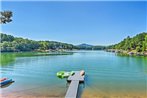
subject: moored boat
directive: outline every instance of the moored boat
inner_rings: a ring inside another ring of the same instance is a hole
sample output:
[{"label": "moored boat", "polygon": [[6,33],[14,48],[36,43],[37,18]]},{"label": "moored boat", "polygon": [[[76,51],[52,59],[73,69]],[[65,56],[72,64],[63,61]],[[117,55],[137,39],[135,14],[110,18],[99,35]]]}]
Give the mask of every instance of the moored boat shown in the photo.
[{"label": "moored boat", "polygon": [[8,84],[13,82],[12,79],[4,78],[3,77],[0,81],[0,87],[1,87]]}]

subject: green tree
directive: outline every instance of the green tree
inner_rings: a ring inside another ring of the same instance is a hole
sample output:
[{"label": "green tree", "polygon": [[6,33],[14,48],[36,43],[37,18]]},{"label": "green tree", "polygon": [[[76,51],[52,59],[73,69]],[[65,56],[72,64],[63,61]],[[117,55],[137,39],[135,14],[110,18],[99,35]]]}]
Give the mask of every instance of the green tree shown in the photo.
[{"label": "green tree", "polygon": [[11,11],[1,11],[0,14],[0,24],[5,24],[11,22],[13,20],[11,18],[13,15]]},{"label": "green tree", "polygon": [[147,51],[147,34],[145,37],[145,43],[144,41],[145,47],[145,51]]},{"label": "green tree", "polygon": [[128,51],[131,50],[136,50],[138,52],[143,52],[147,50],[147,32],[143,32],[143,33],[138,34],[135,36],[131,38],[129,36],[119,43],[108,47],[112,48],[110,49],[119,49]]},{"label": "green tree", "polygon": [[1,41],[1,42],[6,41],[10,42],[14,40],[14,37],[13,36],[0,33]]}]

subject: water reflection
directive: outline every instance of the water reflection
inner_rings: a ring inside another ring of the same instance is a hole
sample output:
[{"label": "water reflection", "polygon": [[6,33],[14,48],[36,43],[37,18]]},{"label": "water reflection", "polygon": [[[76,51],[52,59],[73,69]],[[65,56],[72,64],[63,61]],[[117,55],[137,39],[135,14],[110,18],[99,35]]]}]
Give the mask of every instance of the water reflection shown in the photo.
[{"label": "water reflection", "polygon": [[83,89],[83,85],[80,85],[79,90],[80,92],[78,96],[82,98],[146,98],[146,85],[147,80],[146,82],[147,76],[146,78],[147,64],[147,58],[143,57],[136,57],[118,56],[114,55],[116,54],[100,51],[96,51],[98,52],[85,52],[83,53],[77,52],[72,55],[40,56],[35,56],[27,57],[25,56],[21,57],[15,56],[15,61],[12,62],[1,68],[2,74],[6,77],[12,77],[15,81],[16,79],[17,83],[15,83],[11,86],[6,87],[8,88],[3,89],[3,95],[5,96],[10,95],[6,98],[9,98],[14,95],[19,97],[27,97],[29,98],[38,96],[41,97],[57,97],[61,98],[65,96],[67,88],[66,83],[66,79],[60,79],[56,77],[56,73],[59,71],[66,70],[64,71],[80,70],[84,69],[86,73],[85,82],[85,86]]},{"label": "water reflection", "polygon": [[2,53],[0,56],[0,62],[1,62],[0,66],[4,65],[2,66],[4,66],[15,61],[16,57],[17,56],[13,53],[9,54],[10,53]]},{"label": "water reflection", "polygon": [[54,53],[46,53],[32,52],[21,52],[17,53],[1,53],[0,58],[0,63],[1,61],[0,66],[5,66],[12,63],[17,59],[15,58],[22,57],[29,57],[44,56],[50,56],[65,55],[71,55],[74,53],[72,52],[63,52],[59,53],[61,52],[57,53],[56,52]]}]

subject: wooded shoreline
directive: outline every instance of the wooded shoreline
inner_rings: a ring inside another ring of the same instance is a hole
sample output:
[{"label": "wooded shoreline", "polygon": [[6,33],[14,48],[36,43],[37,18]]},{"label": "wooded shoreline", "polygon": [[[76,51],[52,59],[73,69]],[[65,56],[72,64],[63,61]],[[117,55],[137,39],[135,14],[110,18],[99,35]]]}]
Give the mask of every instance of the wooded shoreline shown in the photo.
[{"label": "wooded shoreline", "polygon": [[0,50],[2,52],[46,52],[50,53],[55,52],[53,53],[57,52],[59,53],[66,52],[76,50],[104,50],[108,52],[113,52],[121,55],[138,56],[147,56],[147,32],[143,32],[143,33],[138,34],[132,38],[128,36],[128,37],[121,41],[120,43],[108,46],[104,46],[96,45],[96,46],[85,44],[76,45],[65,43],[53,41],[38,41],[27,39],[26,39],[19,37],[14,37],[14,36],[1,33],[0,32],[1,37]]},{"label": "wooded shoreline", "polygon": [[120,55],[133,56],[147,56],[147,52],[143,52],[129,51],[124,50],[112,49],[108,49],[105,51],[110,52],[112,52],[117,54]]},{"label": "wooded shoreline", "polygon": [[129,36],[120,42],[120,43],[113,45],[108,46],[107,49],[108,52],[114,52],[121,55],[125,55],[136,56],[147,56],[147,32],[142,32],[144,33],[137,34],[136,36],[132,37]]}]

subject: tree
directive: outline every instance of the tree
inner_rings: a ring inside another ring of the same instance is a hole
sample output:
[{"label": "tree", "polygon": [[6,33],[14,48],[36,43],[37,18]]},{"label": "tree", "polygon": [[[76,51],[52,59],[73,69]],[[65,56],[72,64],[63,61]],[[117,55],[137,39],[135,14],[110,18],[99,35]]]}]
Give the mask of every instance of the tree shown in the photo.
[{"label": "tree", "polygon": [[13,36],[0,33],[1,41],[0,39],[1,42],[6,41],[11,42],[15,39],[14,38]]},{"label": "tree", "polygon": [[137,45],[136,50],[137,52],[141,52],[141,48],[138,46]]},{"label": "tree", "polygon": [[0,24],[5,24],[11,22],[13,20],[11,18],[13,15],[11,11],[4,11],[2,12],[1,10],[0,15]]},{"label": "tree", "polygon": [[130,50],[131,46],[130,40],[132,39],[128,36],[125,40],[124,43],[124,50]]},{"label": "tree", "polygon": [[147,52],[147,34],[145,37],[145,49]]},{"label": "tree", "polygon": [[147,32],[143,32],[143,33],[138,34],[135,36],[131,38],[129,36],[119,43],[108,47],[112,48],[110,49],[117,49],[129,51],[132,50],[136,50],[138,52],[143,52],[147,51]]}]

